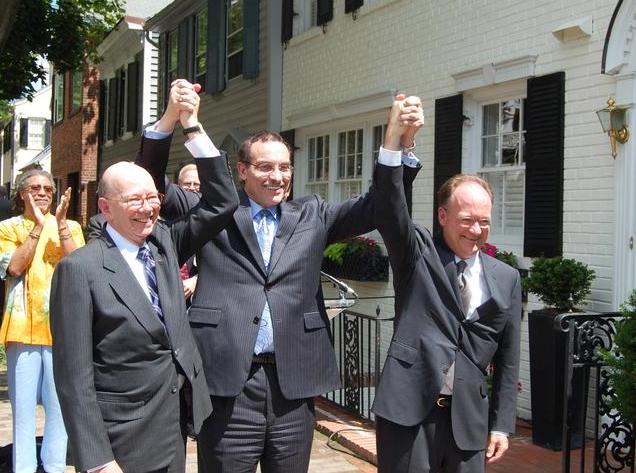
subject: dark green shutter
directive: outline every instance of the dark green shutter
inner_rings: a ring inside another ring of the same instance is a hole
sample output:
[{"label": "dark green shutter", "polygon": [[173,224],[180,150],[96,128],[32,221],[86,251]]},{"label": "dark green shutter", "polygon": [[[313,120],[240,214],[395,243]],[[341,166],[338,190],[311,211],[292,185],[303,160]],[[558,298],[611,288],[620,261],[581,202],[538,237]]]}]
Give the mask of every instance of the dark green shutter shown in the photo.
[{"label": "dark green shutter", "polygon": [[324,25],[333,19],[333,0],[317,0],[317,25]]},{"label": "dark green shutter", "polygon": [[140,65],[138,61],[128,64],[127,83],[127,131],[131,131],[133,132],[138,130],[139,110],[139,79]]},{"label": "dark green shutter", "polygon": [[107,137],[108,140],[114,140],[116,136],[117,112],[118,82],[117,78],[111,78],[108,82],[108,114]]},{"label": "dark green shutter", "polygon": [[293,21],[294,15],[293,0],[282,0],[282,27],[281,40],[284,44],[291,39],[293,35]]},{"label": "dark green shutter", "polygon": [[527,84],[526,119],[526,164],[524,230],[524,256],[533,257],[537,256],[554,257],[562,254],[563,192],[564,134],[564,114],[565,72],[559,72],[553,74],[529,79]]},{"label": "dark green shutter", "polygon": [[442,184],[451,177],[461,172],[463,117],[463,96],[461,94],[436,100],[435,105],[435,132],[434,155],[434,193],[433,226],[435,232],[440,230],[437,214],[438,203],[437,198],[437,193]]},{"label": "dark green shutter", "polygon": [[22,148],[27,148],[28,146],[28,118],[20,118],[20,131],[19,146]]},{"label": "dark green shutter", "polygon": [[345,13],[351,13],[358,9],[363,5],[364,1],[362,0],[345,0]]},{"label": "dark green shutter", "polygon": [[212,94],[220,92],[224,90],[226,86],[225,72],[226,60],[226,39],[227,17],[227,9],[226,0],[208,0],[208,47],[206,85],[206,92]]},{"label": "dark green shutter", "polygon": [[189,40],[190,34],[189,28],[190,18],[186,18],[179,24],[177,36],[178,38],[178,59],[177,72],[179,77],[188,79],[190,77],[188,63],[188,54],[192,53]]},{"label": "dark green shutter", "polygon": [[244,0],[244,12],[243,21],[244,25],[243,34],[243,77],[246,79],[254,79],[258,77],[259,73],[259,17],[260,13],[259,8],[259,0]]}]

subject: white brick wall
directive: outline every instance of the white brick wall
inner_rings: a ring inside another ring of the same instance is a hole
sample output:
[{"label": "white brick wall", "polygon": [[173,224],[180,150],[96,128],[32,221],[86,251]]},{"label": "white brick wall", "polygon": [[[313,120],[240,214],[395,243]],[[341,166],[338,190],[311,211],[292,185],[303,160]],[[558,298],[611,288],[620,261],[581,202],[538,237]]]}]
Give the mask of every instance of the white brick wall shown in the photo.
[{"label": "white brick wall", "polygon": [[[325,33],[310,30],[292,39],[284,52],[283,129],[289,128],[290,117],[309,116],[317,110],[385,90],[402,91],[422,96],[428,124],[418,141],[418,153],[425,165],[415,184],[413,202],[415,220],[429,226],[432,221],[432,164],[435,99],[458,93],[452,74],[523,56],[536,56],[535,75],[543,75],[564,70],[566,75],[565,120],[564,223],[564,255],[578,259],[590,265],[597,273],[588,308],[601,311],[612,310],[614,250],[614,163],[609,155],[607,136],[603,134],[594,111],[604,106],[607,99],[615,90],[614,79],[600,74],[604,39],[615,4],[615,0],[538,0],[530,2],[522,0],[495,1],[481,0],[378,0],[360,10],[357,20],[344,13],[344,0],[334,0],[334,20],[327,24]],[[592,36],[561,43],[551,32],[561,24],[585,17],[592,17],[594,28]],[[524,320],[522,335],[522,360],[521,377],[524,387],[519,399],[519,416],[529,417],[529,376],[527,346],[527,328]],[[530,310],[541,304],[530,304]]]}]

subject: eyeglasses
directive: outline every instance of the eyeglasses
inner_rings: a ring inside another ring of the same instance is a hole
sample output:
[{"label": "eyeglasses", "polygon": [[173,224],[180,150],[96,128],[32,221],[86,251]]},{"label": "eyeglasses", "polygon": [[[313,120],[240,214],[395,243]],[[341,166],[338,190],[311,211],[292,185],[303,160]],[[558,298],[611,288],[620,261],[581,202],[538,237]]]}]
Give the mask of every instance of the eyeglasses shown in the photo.
[{"label": "eyeglasses", "polygon": [[163,200],[163,194],[159,193],[155,193],[151,194],[147,194],[142,196],[137,195],[133,195],[125,197],[123,196],[119,198],[105,197],[108,200],[114,200],[122,203],[130,209],[137,210],[143,207],[144,203],[147,202],[149,206],[154,207],[152,208],[160,207]]},{"label": "eyeglasses", "polygon": [[43,189],[46,194],[53,194],[54,190],[53,186],[43,185],[28,185],[30,186],[26,186],[25,190],[32,194],[36,194],[41,192]]},{"label": "eyeglasses", "polygon": [[459,217],[458,220],[459,225],[464,228],[471,228],[477,223],[481,229],[488,229],[491,225],[491,221],[487,219],[482,219],[480,220],[467,217]]},{"label": "eyeglasses", "polygon": [[254,163],[247,161],[241,161],[245,164],[254,167],[259,174],[268,175],[275,171],[277,168],[283,174],[291,174],[294,169],[292,165],[288,163],[284,163],[277,165],[273,163],[268,162],[264,162]]}]

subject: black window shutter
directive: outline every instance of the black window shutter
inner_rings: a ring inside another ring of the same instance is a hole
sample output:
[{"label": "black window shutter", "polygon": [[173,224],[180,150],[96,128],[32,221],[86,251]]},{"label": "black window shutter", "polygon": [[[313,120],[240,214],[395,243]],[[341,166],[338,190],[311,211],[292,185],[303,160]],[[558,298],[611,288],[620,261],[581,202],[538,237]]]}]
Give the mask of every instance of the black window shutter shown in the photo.
[{"label": "black window shutter", "polygon": [[27,148],[28,146],[28,118],[20,118],[20,135],[19,144],[21,148]]},{"label": "black window shutter", "polygon": [[45,123],[44,136],[45,141],[44,142],[44,146],[46,147],[50,145],[51,141],[51,120],[47,119]]},{"label": "black window shutter", "polygon": [[317,0],[317,25],[324,25],[333,19],[333,0]]},{"label": "black window shutter", "polygon": [[226,0],[208,0],[208,43],[206,85],[206,92],[212,94],[220,92],[224,90],[226,86],[225,72],[226,60],[226,39],[227,17],[227,9]]},{"label": "black window shutter", "polygon": [[107,138],[109,140],[114,140],[116,135],[117,117],[117,109],[118,87],[118,82],[117,78],[111,78],[108,82],[108,115]]},{"label": "black window shutter", "polygon": [[281,40],[284,44],[291,39],[293,35],[293,21],[294,15],[293,0],[282,0],[282,27]]},{"label": "black window shutter", "polygon": [[562,254],[563,192],[565,72],[559,72],[553,74],[529,79],[527,84],[526,117],[526,166],[525,189],[524,256],[533,257],[537,256],[554,257]]},{"label": "black window shutter", "polygon": [[179,24],[177,36],[178,46],[178,59],[177,72],[179,77],[189,79],[190,77],[188,65],[188,53],[193,51],[190,47],[189,40],[190,33],[189,30],[190,18],[186,18]]},{"label": "black window shutter", "polygon": [[244,24],[243,35],[243,77],[246,79],[254,79],[258,77],[259,73],[259,17],[260,13],[259,6],[259,0],[244,0],[244,15],[243,20]]},{"label": "black window shutter", "polygon": [[345,13],[349,13],[353,12],[358,9],[363,5],[364,1],[362,0],[345,0]]},{"label": "black window shutter", "polygon": [[[293,150],[295,150],[295,128],[290,130],[280,131],[280,135],[291,148]],[[289,195],[287,199],[289,200],[293,199],[293,186],[290,190]],[[291,158],[291,162],[293,166],[294,160],[294,155],[292,151]]]},{"label": "black window shutter", "polygon": [[434,192],[433,227],[435,233],[441,229],[437,218],[437,209],[439,204],[437,200],[437,192],[444,182],[451,177],[461,172],[463,117],[463,95],[457,95],[435,100],[435,133],[434,156]]},{"label": "black window shutter", "polygon": [[139,62],[136,61],[128,64],[127,83],[127,131],[133,132],[138,130],[138,125],[139,109],[138,105],[139,89],[139,78],[140,66]]},{"label": "black window shutter", "polygon": [[[99,144],[103,143],[107,139],[106,135],[107,125],[106,127],[105,117],[107,116],[106,111],[106,80],[100,80],[99,85],[99,118],[98,122],[99,130]],[[100,149],[98,148],[98,154]]]}]

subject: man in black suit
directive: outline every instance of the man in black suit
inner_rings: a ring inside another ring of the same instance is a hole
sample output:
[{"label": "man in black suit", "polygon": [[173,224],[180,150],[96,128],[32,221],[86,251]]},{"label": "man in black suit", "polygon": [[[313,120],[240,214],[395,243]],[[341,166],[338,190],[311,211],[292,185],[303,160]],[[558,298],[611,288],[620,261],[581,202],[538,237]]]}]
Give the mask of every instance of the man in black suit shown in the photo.
[{"label": "man in black suit", "polygon": [[[196,160],[201,182],[202,197],[199,205],[185,218],[168,226],[158,220],[161,198],[151,177],[144,169],[127,162],[116,163],[106,170],[99,184],[99,207],[107,222],[100,236],[59,264],[54,275],[51,299],[51,322],[54,344],[54,370],[59,398],[76,467],[82,471],[117,472],[183,472],[185,468],[185,444],[186,420],[191,415],[194,432],[198,432],[211,407],[200,356],[188,324],[179,271],[179,265],[227,224],[237,206],[237,197],[225,157],[202,157]],[[190,143],[197,141],[203,133],[200,129],[189,134]]]},{"label": "man in black suit", "polygon": [[[204,425],[198,441],[199,469],[206,472],[254,472],[259,461],[263,473],[293,473],[307,471],[315,422],[313,397],[339,387],[340,382],[329,326],[320,288],[320,271],[323,250],[329,243],[372,230],[372,200],[370,196],[352,198],[340,204],[330,204],[314,195],[285,202],[292,176],[291,149],[277,133],[264,132],[250,137],[240,148],[237,170],[245,188],[239,192],[240,204],[227,228],[209,241],[197,255],[199,279],[189,312],[189,320],[202,355],[214,412]],[[139,163],[151,171],[158,186],[163,186],[169,142],[167,138],[163,140],[144,139]],[[192,202],[174,193],[175,185],[168,185],[162,213],[169,220],[186,212]],[[173,123],[157,123],[152,132],[172,133]]]},{"label": "man in black suit", "polygon": [[[377,446],[380,473],[422,472],[427,473],[483,472],[486,458],[491,462],[498,460],[508,447],[507,435],[514,431],[517,381],[518,377],[521,304],[520,280],[517,270],[479,251],[489,234],[493,195],[489,183],[476,176],[458,175],[446,182],[439,191],[438,219],[442,229],[442,237],[435,241],[427,230],[414,225],[408,214],[403,189],[401,159],[405,149],[413,147],[415,132],[424,123],[419,98],[401,96],[394,102],[376,172],[376,223],[387,247],[392,268],[396,300],[396,321],[394,334],[376,394],[373,410],[377,417]],[[491,362],[494,370],[492,396],[489,402],[486,378],[487,368]]]}]

